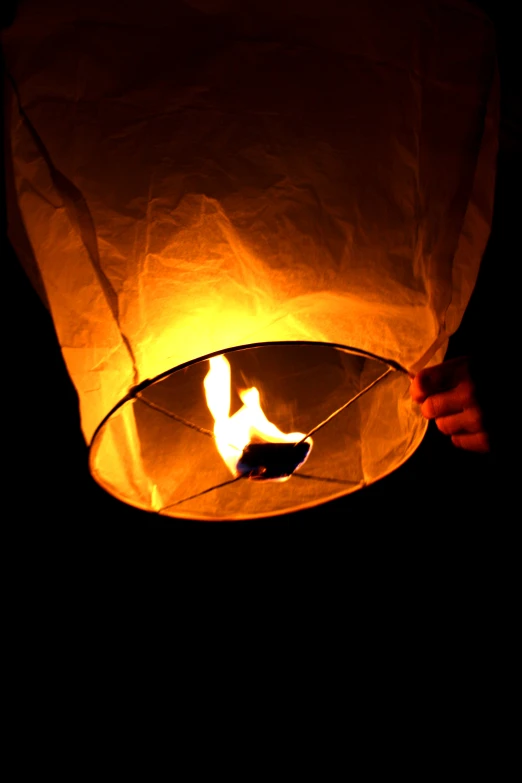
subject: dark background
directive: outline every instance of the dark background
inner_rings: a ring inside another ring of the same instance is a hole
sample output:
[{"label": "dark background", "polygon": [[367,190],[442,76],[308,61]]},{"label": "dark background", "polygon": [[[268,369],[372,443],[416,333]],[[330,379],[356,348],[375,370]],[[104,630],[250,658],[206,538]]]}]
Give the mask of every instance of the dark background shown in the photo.
[{"label": "dark background", "polygon": [[[509,473],[516,461],[510,439],[515,411],[501,354],[509,346],[504,321],[507,305],[505,281],[515,280],[516,234],[518,218],[510,192],[517,180],[514,167],[520,150],[520,100],[515,82],[518,61],[514,29],[505,7],[496,3],[494,19],[497,26],[502,87],[503,114],[494,228],[474,295],[458,333],[451,341],[448,357],[472,352],[476,357],[489,414],[495,434],[493,455],[478,455],[457,450],[432,424],[422,445],[404,467],[372,486],[345,498],[308,511],[265,520],[214,524],[165,519],[126,506],[104,492],[90,477],[87,466],[87,451],[80,429],[76,394],[68,377],[48,313],[30,285],[7,240],[5,210],[2,214],[2,265],[4,272],[4,417],[4,525],[16,532],[13,556],[44,570],[66,560],[72,573],[80,563],[98,568],[104,555],[110,552],[113,563],[131,558],[132,568],[143,569],[150,543],[166,548],[173,568],[201,563],[202,552],[211,560],[238,552],[245,563],[264,550],[270,563],[279,551],[287,558],[306,557],[309,568],[315,570],[321,560],[337,557],[351,563],[356,551],[366,563],[393,558],[396,564],[433,562],[442,555],[445,564],[482,563],[486,553],[494,560],[511,536],[511,525],[518,514],[511,502]],[[10,8],[3,8],[3,24],[8,26]]]}]

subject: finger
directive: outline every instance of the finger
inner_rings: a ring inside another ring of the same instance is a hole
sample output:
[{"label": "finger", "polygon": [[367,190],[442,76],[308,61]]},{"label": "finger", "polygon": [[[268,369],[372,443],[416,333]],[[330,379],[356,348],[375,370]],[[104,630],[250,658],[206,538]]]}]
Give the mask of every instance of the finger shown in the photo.
[{"label": "finger", "polygon": [[481,409],[476,405],[459,413],[436,418],[436,425],[441,432],[447,435],[468,434],[481,433],[484,429],[483,417]]},{"label": "finger", "polygon": [[421,404],[423,403],[429,394],[429,392],[425,389],[423,384],[423,380],[419,372],[413,379],[410,386],[410,394],[414,402]]},{"label": "finger", "polygon": [[421,407],[421,411],[424,416],[429,419],[435,419],[459,413],[470,407],[473,407],[476,402],[474,395],[474,387],[468,379],[454,388],[443,393],[430,396],[425,400]]},{"label": "finger", "polygon": [[486,453],[490,451],[490,444],[488,436],[484,431],[476,434],[465,434],[453,435],[451,439],[453,444],[458,448],[481,453]]},{"label": "finger", "polygon": [[410,390],[411,395],[415,402],[422,403],[428,396],[446,391],[456,386],[461,382],[468,378],[468,360],[464,357],[459,357],[421,370],[413,379]]}]

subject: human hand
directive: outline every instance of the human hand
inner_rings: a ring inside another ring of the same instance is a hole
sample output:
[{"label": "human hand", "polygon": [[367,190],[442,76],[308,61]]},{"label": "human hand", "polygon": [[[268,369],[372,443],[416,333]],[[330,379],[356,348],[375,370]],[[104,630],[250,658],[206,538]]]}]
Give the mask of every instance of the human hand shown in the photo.
[{"label": "human hand", "polygon": [[421,412],[428,419],[434,419],[439,430],[444,434],[450,436],[453,444],[457,447],[472,451],[485,453],[490,451],[490,439],[485,427],[483,411],[477,400],[476,387],[470,372],[469,357],[460,357],[421,370],[413,379],[410,390],[411,398],[421,406]]}]

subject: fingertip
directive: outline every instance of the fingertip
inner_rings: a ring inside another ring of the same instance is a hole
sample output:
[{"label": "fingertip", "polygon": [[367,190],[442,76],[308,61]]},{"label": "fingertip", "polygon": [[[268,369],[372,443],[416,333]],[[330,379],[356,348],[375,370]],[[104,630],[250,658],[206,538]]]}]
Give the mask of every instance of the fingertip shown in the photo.
[{"label": "fingertip", "polygon": [[455,435],[451,437],[452,444],[457,448],[484,454],[490,452],[491,448],[489,438],[485,432],[471,434]]},{"label": "fingertip", "polygon": [[436,418],[437,414],[434,408],[433,401],[431,398],[427,398],[421,405],[421,412],[423,416],[427,419],[432,419]]},{"label": "fingertip", "polygon": [[434,420],[437,427],[441,433],[447,435],[451,435],[448,425],[448,417],[440,417]]},{"label": "fingertip", "polygon": [[426,400],[427,394],[422,385],[422,379],[419,378],[419,374],[417,374],[411,382],[410,387],[410,394],[414,402],[418,404],[422,404]]}]

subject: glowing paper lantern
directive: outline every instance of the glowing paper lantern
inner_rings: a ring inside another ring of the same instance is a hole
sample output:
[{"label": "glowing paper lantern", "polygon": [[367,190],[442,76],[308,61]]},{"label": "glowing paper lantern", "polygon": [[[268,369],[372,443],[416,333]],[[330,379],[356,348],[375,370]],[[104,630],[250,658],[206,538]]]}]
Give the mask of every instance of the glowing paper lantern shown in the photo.
[{"label": "glowing paper lantern", "polygon": [[97,0],[78,10],[60,0],[25,4],[3,42],[12,85],[9,117],[10,233],[21,260],[50,308],[69,373],[79,395],[83,431],[90,448],[91,471],[100,484],[127,503],[170,515],[209,519],[267,516],[312,505],[369,484],[402,464],[421,442],[426,425],[409,397],[409,373],[443,358],[449,336],[457,329],[473,288],[490,227],[495,171],[497,98],[493,31],[487,19],[466,3],[410,2],[399,7],[382,2],[356,3],[147,3],[108,3]]}]

